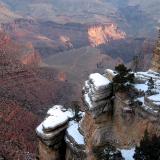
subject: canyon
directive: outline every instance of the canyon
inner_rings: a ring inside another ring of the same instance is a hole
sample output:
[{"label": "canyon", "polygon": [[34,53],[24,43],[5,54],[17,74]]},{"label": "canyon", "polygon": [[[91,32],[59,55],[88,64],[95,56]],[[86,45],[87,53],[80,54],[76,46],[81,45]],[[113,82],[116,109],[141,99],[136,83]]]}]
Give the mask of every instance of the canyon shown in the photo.
[{"label": "canyon", "polygon": [[151,2],[137,1],[129,0],[125,1],[117,0],[115,1],[111,0],[107,1],[103,0],[83,0],[79,1],[71,0],[27,0],[0,0],[0,103],[0,123],[1,129],[0,149],[0,156],[4,156],[8,159],[24,159],[28,157],[31,159],[36,159],[36,150],[37,144],[34,130],[36,127],[45,116],[47,110],[55,104],[61,104],[68,107],[74,100],[81,102],[81,90],[83,83],[90,73],[97,72],[102,73],[107,68],[113,69],[117,64],[124,63],[129,66],[132,64],[133,56],[141,54],[144,65],[141,70],[145,70],[149,68],[152,51],[154,47],[156,34],[159,23],[159,4],[158,0]]}]

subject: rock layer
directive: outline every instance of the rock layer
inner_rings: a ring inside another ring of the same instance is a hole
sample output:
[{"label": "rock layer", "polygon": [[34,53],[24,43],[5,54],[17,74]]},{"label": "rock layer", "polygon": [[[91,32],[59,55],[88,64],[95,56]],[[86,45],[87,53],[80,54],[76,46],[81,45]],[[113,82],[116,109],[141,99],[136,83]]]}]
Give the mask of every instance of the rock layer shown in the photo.
[{"label": "rock layer", "polygon": [[160,60],[160,29],[159,31],[159,35],[157,43],[153,54],[151,68],[153,71],[158,72],[160,73],[160,62],[159,64]]}]

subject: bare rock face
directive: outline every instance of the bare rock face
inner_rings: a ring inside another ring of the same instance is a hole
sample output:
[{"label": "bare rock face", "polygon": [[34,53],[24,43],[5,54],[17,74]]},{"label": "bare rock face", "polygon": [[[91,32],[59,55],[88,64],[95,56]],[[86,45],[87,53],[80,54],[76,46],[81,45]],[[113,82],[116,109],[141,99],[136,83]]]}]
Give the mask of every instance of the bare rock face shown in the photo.
[{"label": "bare rock face", "polygon": [[124,32],[120,31],[119,31],[117,26],[113,24],[109,24],[111,25],[96,25],[92,27],[91,26],[88,30],[88,38],[90,42],[91,46],[93,46],[93,47],[101,45],[106,43],[110,41],[111,40],[116,40],[125,39],[126,35]]},{"label": "bare rock face", "polygon": [[153,55],[152,60],[151,69],[156,72],[160,72],[160,62],[159,64],[160,60],[160,30],[159,32],[159,38],[156,45]]},{"label": "bare rock face", "polygon": [[54,152],[52,148],[47,146],[40,141],[39,142],[38,146],[39,150],[39,159],[42,160],[59,160],[60,154],[58,149],[57,151],[55,150]]},{"label": "bare rock face", "polygon": [[[159,129],[159,118],[158,120],[159,114],[158,108],[159,102],[159,78],[160,78],[158,73],[151,71],[146,72],[139,72],[134,75],[138,84],[134,84],[135,86],[135,91],[139,92],[137,100],[143,101],[141,105],[135,103],[134,105],[130,106],[130,98],[128,93],[117,93],[112,101],[108,101],[110,105],[107,105],[110,109],[105,112],[101,110],[101,105],[98,104],[103,104],[103,98],[98,100],[100,101],[93,101],[93,98],[90,96],[86,97],[85,94],[91,95],[89,93],[98,93],[96,92],[91,92],[95,86],[95,82],[100,80],[97,76],[95,81],[93,81],[90,76],[89,81],[85,81],[84,94],[84,100],[86,108],[86,112],[80,124],[80,127],[84,135],[86,142],[87,160],[93,160],[97,159],[95,152],[94,154],[95,147],[96,149],[105,148],[109,144],[116,147],[121,149],[126,148],[134,148],[134,146],[138,144],[144,133],[146,129],[152,134],[160,134]],[[144,97],[148,89],[147,82],[152,76],[155,84],[155,88],[152,96]],[[111,81],[116,74],[117,73],[111,70],[105,70],[105,78]],[[105,95],[107,99],[107,95],[106,93],[110,93],[109,87],[108,90],[104,91]],[[108,99],[112,99],[111,94],[108,94]],[[102,96],[103,97],[103,94],[98,94],[99,96],[98,98]],[[99,111],[95,112],[94,108]],[[101,88],[103,83],[101,81]]]}]

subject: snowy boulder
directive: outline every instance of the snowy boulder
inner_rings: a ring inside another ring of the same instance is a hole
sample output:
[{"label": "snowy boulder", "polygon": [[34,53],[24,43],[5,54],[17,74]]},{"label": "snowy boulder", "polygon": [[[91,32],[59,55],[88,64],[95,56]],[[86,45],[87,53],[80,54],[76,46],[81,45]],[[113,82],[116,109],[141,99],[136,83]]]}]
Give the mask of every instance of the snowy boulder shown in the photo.
[{"label": "snowy boulder", "polygon": [[91,74],[89,77],[89,80],[91,84],[93,84],[94,89],[97,91],[101,90],[105,90],[107,86],[108,86],[110,82],[107,78],[102,75],[98,73],[93,73],[95,74]]},{"label": "snowy boulder", "polygon": [[110,81],[104,76],[98,73],[94,73],[89,76],[89,80],[86,81],[84,89],[85,89],[83,96],[83,100],[85,104],[86,109],[91,112],[94,118],[95,118],[99,115],[110,110],[111,106],[111,101],[112,89],[110,83]]},{"label": "snowy boulder", "polygon": [[62,106],[58,105],[57,105],[48,110],[47,115],[47,116],[43,122],[36,128],[36,132],[37,134],[40,138],[45,144],[50,146],[51,145],[60,145],[64,138],[65,132],[68,126],[69,119],[73,118],[73,113],[71,111],[67,110]]},{"label": "snowy boulder", "polygon": [[50,116],[47,118],[42,122],[43,130],[45,130],[47,132],[55,130],[55,129],[60,127],[61,126],[65,125],[67,123],[68,119],[68,118],[65,114],[61,114],[61,111],[59,115],[57,113],[57,116]]}]

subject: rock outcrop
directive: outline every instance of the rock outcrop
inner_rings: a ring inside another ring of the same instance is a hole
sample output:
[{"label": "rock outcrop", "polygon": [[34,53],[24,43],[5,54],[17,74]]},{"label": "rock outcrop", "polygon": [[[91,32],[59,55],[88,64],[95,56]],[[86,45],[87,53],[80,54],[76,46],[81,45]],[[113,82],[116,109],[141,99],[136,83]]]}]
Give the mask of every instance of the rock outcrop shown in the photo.
[{"label": "rock outcrop", "polygon": [[[160,73],[151,70],[144,72],[138,72],[134,73],[134,83],[130,84],[129,92],[123,91],[114,92],[114,83],[113,78],[119,73],[110,69],[106,69],[103,75],[96,73],[89,75],[89,79],[85,82],[82,93],[85,111],[81,116],[81,121],[76,121],[73,116],[67,118],[66,110],[62,107],[58,107],[60,114],[55,114],[56,110],[56,106],[48,111],[49,117],[43,121],[37,129],[38,136],[41,137],[41,142],[53,150],[54,155],[57,155],[56,144],[65,144],[64,160],[93,160],[104,159],[101,157],[109,156],[116,160],[122,160],[126,159],[126,152],[131,158],[134,154],[135,147],[140,141],[146,128],[150,134],[156,134],[160,135],[160,119],[159,121],[160,113]],[[39,147],[40,157],[44,155],[44,146],[41,152],[41,146]],[[57,159],[52,157],[46,159],[40,158],[40,160],[52,160]],[[156,65],[156,71],[158,70]]]},{"label": "rock outcrop", "polygon": [[37,127],[36,132],[39,138],[40,138],[39,145],[39,158],[42,160],[54,160],[63,159],[61,158],[65,156],[63,155],[62,157],[63,151],[61,154],[61,150],[62,151],[65,144],[64,140],[65,134],[68,124],[70,118],[73,118],[73,114],[70,112],[66,110],[61,106],[57,106],[59,105],[55,106],[49,110],[48,110],[46,119]]},{"label": "rock outcrop", "polygon": [[[61,144],[63,143],[65,147],[63,151],[65,156],[63,158],[67,160],[95,160],[100,159],[106,154],[105,150],[110,150],[111,152],[106,152],[117,160],[125,159],[126,153],[130,153],[129,157],[132,157],[134,153],[134,147],[138,144],[146,129],[152,134],[160,134],[160,127],[159,123],[160,111],[160,77],[159,73],[150,70],[146,72],[139,72],[135,73],[135,83],[132,87],[131,93],[119,92],[113,95],[112,86],[112,81],[117,72],[107,69],[103,75],[96,73],[90,75],[88,80],[85,83],[83,89],[83,100],[85,108],[85,112],[81,116],[81,120],[78,122],[72,118],[64,119],[63,124],[56,121],[60,121],[63,116],[58,115],[57,120],[48,117],[37,129],[38,136],[41,137],[41,144],[39,148],[40,157],[42,157],[47,153],[46,157],[50,153],[55,155],[45,159],[46,160],[52,160],[57,154],[57,141]],[[149,79],[153,78],[154,88],[150,91]],[[44,124],[51,120],[51,129],[48,130]],[[130,95],[132,93],[137,95],[132,100]],[[66,115],[64,109],[62,106],[60,109],[62,113]],[[45,141],[48,133],[50,135],[49,140]],[[64,134],[60,134],[62,130]],[[50,110],[54,110],[54,107]],[[48,146],[46,151],[46,146]],[[39,160],[44,160],[43,158]],[[49,114],[49,110],[47,114]]]},{"label": "rock outcrop", "polygon": [[89,110],[92,114],[94,118],[95,118],[104,112],[105,112],[109,111],[112,107],[112,102],[111,104],[112,98],[111,100],[112,92],[112,88],[110,84],[110,81],[102,75],[98,74],[100,73],[94,73],[96,74],[92,74],[89,76],[89,80],[85,82],[84,93],[84,98],[83,98],[86,105],[85,105],[87,110]]},{"label": "rock outcrop", "polygon": [[159,31],[159,35],[157,43],[153,54],[152,60],[152,64],[151,68],[152,70],[160,73],[160,62],[159,64],[160,60],[160,29]]}]

